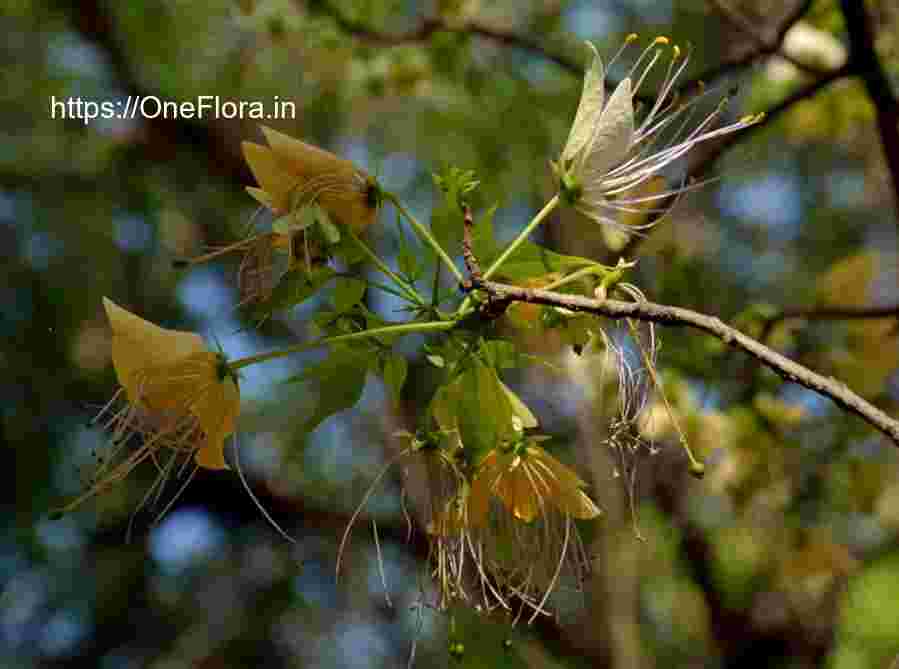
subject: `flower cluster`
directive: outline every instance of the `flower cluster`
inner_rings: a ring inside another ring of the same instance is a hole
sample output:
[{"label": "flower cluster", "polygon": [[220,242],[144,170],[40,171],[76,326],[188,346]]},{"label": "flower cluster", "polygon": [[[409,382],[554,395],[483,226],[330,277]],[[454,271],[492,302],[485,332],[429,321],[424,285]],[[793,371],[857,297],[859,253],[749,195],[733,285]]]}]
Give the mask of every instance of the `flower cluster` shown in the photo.
[{"label": "flower cluster", "polygon": [[[237,250],[243,254],[238,275],[242,303],[271,302],[271,311],[296,305],[338,274],[326,261],[344,257],[339,249],[345,238],[392,283],[391,287],[341,276],[333,303],[315,322],[322,336],[311,345],[328,345],[338,364],[318,369],[320,386],[335,383],[333,407],[318,418],[345,407],[350,374],[359,395],[367,373],[379,374],[398,399],[408,370],[405,357],[392,348],[395,338],[410,333],[443,333],[443,341],[426,358],[446,374],[432,401],[424,431],[412,436],[402,455],[422,459],[427,491],[424,516],[442,607],[461,600],[484,610],[529,611],[532,619],[553,609],[552,594],[569,585],[579,589],[592,564],[576,526],[601,514],[580,476],[545,449],[534,413],[499,378],[498,370],[521,362],[517,351],[483,335],[474,294],[461,298],[454,312],[442,311],[449,298],[440,295],[440,273],[435,271],[431,300],[419,293],[427,268],[405,245],[395,271],[356,236],[375,222],[382,200],[389,201],[455,278],[464,279],[448,251],[400,203],[353,163],[264,126],[265,145],[243,142],[243,154],[258,184],[246,191],[274,217],[270,228],[191,262],[197,263]],[[656,38],[606,100],[604,67],[595,47],[572,128],[554,169],[560,191],[501,252],[488,222],[467,238],[467,252],[490,255],[483,279],[516,269],[514,278],[528,286],[589,292],[601,300],[611,291],[642,301],[642,292],[622,279],[631,262],[608,268],[590,260],[557,254],[525,242],[530,234],[560,202],[566,202],[593,222],[634,231],[643,214],[665,211],[665,205],[693,186],[664,187],[659,173],[697,145],[759,121],[754,115],[714,129],[724,104],[690,128],[696,99],[680,104],[674,86],[689,60],[665,38]],[[111,435],[111,457],[102,463],[92,486],[63,510],[69,510],[127,476],[142,462],[153,462],[159,474],[145,501],[159,496],[170,477],[185,477],[183,488],[198,469],[227,470],[223,443],[235,432],[240,406],[237,369],[311,348],[308,342],[230,362],[221,354],[209,351],[197,334],[163,329],[104,299],[112,331],[112,359],[121,388],[98,416]],[[659,387],[655,369],[656,339],[650,326],[645,348],[634,324],[627,322],[642,364],[634,368],[623,351],[588,316],[559,308],[547,310],[524,304],[511,311],[520,323],[540,322],[542,333],[569,324],[571,344],[580,353],[602,342],[607,353],[617,360],[621,419],[610,426],[610,443],[622,452],[652,389]],[[368,310],[362,298],[371,285],[406,301],[413,318],[405,322],[387,322]],[[465,232],[475,226],[465,199],[476,183],[470,173],[458,171],[440,183],[457,211],[465,210]],[[671,54],[658,95],[644,110],[634,105],[648,77],[670,47]],[[693,470],[701,470],[682,438]]]},{"label": "flower cluster", "polygon": [[[511,613],[517,607],[517,617],[530,610],[531,618],[551,612],[550,596],[564,585],[579,589],[590,569],[590,560],[581,541],[575,521],[595,519],[601,512],[585,491],[586,483],[539,444],[549,437],[529,433],[538,423],[519,397],[499,381],[515,412],[506,439],[470,462],[471,447],[464,444],[457,428],[416,436],[404,433],[410,440],[408,452],[424,459],[428,476],[427,526],[434,566],[434,576],[440,591],[440,606],[445,607],[457,599],[487,611],[501,609]],[[446,423],[446,415],[437,420]]]}]

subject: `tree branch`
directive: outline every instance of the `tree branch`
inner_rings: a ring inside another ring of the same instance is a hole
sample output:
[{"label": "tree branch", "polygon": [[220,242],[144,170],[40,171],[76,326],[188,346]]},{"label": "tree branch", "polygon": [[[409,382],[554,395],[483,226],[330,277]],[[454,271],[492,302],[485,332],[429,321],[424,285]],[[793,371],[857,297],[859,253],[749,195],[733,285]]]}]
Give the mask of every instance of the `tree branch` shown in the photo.
[{"label": "tree branch", "polygon": [[341,29],[361,40],[375,45],[390,46],[424,42],[438,32],[448,32],[460,34],[471,34],[486,38],[498,43],[534,53],[568,71],[579,76],[584,72],[581,64],[545,49],[539,43],[519,34],[469,19],[453,23],[441,17],[427,17],[422,19],[418,26],[405,32],[389,33],[375,30],[361,22],[349,18],[332,3],[326,0],[313,0],[304,3],[310,11],[323,13],[331,17]]},{"label": "tree branch", "polygon": [[774,54],[780,50],[786,34],[809,10],[814,1],[811,0],[803,0],[783,21],[767,45],[760,45],[756,48],[742,55],[723,62],[684,82],[677,89],[682,95],[693,91],[703,82],[713,81],[731,72],[748,67],[762,57]]},{"label": "tree branch", "polygon": [[849,63],[854,74],[858,75],[863,81],[875,111],[886,163],[890,172],[897,220],[899,224],[899,101],[893,93],[890,82],[877,56],[874,46],[874,37],[865,10],[864,3],[857,0],[841,0],[841,5],[849,36],[850,46]]},{"label": "tree branch", "polygon": [[787,320],[800,319],[808,321],[866,320],[871,320],[891,318],[899,318],[899,304],[874,307],[829,307],[784,309],[763,321],[763,326],[758,340],[765,343],[776,325]]},{"label": "tree branch", "polygon": [[860,418],[887,436],[899,447],[899,422],[851,391],[846,385],[836,379],[822,376],[793,361],[714,317],[678,307],[662,305],[646,301],[630,302],[611,300],[600,301],[580,296],[526,288],[472,278],[473,287],[483,290],[495,299],[548,305],[615,319],[629,318],[666,325],[687,326],[707,333],[757,359],[787,381],[799,384],[830,399],[839,406]]},{"label": "tree branch", "polygon": [[820,76],[828,72],[824,69],[805,63],[791,55],[782,48],[786,33],[807,10],[811,3],[807,2],[800,3],[792,14],[778,29],[774,37],[768,38],[764,33],[767,26],[758,27],[753,21],[738,10],[732,7],[724,0],[707,0],[728,23],[747,36],[755,43],[757,55],[776,55],[788,62],[801,71],[814,76]]}]

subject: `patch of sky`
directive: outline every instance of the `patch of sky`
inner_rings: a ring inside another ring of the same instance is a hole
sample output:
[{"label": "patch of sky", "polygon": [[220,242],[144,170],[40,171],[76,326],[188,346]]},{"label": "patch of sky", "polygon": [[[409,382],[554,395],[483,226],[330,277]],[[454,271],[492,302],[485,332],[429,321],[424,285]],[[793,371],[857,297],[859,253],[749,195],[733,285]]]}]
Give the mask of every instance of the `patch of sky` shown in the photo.
[{"label": "patch of sky", "polygon": [[111,78],[111,72],[108,64],[102,56],[100,51],[83,40],[73,32],[63,32],[55,35],[51,40],[48,46],[47,55],[48,64],[51,70],[55,69],[61,75],[67,76],[90,77],[100,79],[106,79]]},{"label": "patch of sky", "polygon": [[21,254],[26,260],[35,270],[40,271],[46,270],[50,265],[52,260],[63,252],[64,246],[64,242],[45,231],[35,231],[26,238],[23,241]]},{"label": "patch of sky", "polygon": [[835,170],[827,173],[825,177],[826,186],[833,206],[850,208],[862,205],[865,200],[865,179],[863,173],[853,170]]},{"label": "patch of sky", "polygon": [[802,219],[803,210],[801,185],[796,175],[784,172],[768,174],[752,181],[740,183],[723,182],[717,192],[718,206],[727,215],[751,223],[766,227],[772,242],[781,244],[793,240],[799,232],[799,225]]},{"label": "patch of sky", "polygon": [[17,194],[2,190],[0,190],[0,225],[13,225],[16,221],[16,211],[18,198]]},{"label": "patch of sky", "polygon": [[50,552],[56,553],[77,551],[83,547],[85,543],[84,533],[75,521],[69,517],[65,517],[59,520],[39,522],[36,526],[36,535],[42,546]]},{"label": "patch of sky", "polygon": [[220,554],[226,543],[225,531],[202,509],[190,508],[176,511],[168,515],[153,530],[149,539],[150,554],[164,571],[176,574],[195,564],[206,561],[214,555]]},{"label": "patch of sky", "polygon": [[366,550],[366,557],[364,561],[368,566],[368,589],[372,597],[384,599],[385,593],[385,587],[394,605],[399,607],[398,598],[403,597],[409,592],[418,595],[418,582],[410,577],[418,567],[406,551],[396,544],[392,542],[385,541],[384,537],[379,535],[380,557],[372,539],[372,543]]},{"label": "patch of sky", "polygon": [[403,191],[412,184],[421,168],[419,163],[411,154],[401,153],[390,153],[381,161],[376,174],[384,189],[394,192]]},{"label": "patch of sky", "polygon": [[82,613],[66,609],[62,609],[55,612],[43,626],[38,641],[38,646],[42,654],[49,657],[58,657],[75,654],[79,644],[86,639],[90,630],[89,625]]},{"label": "patch of sky", "polygon": [[30,641],[32,624],[46,605],[49,598],[48,580],[45,571],[36,569],[27,569],[14,574],[12,578],[6,582],[0,595],[0,636],[9,646],[14,648]]},{"label": "patch of sky", "polygon": [[338,596],[334,580],[334,567],[330,564],[326,565],[320,559],[305,559],[299,573],[293,580],[292,585],[295,595],[302,598],[304,603],[329,609],[335,609],[338,605]]},{"label": "patch of sky", "polygon": [[[349,669],[362,669],[386,666],[386,660],[390,654],[387,640],[375,624],[354,621],[337,623],[333,632],[333,641],[337,642],[331,647],[335,662],[334,666]],[[320,643],[326,643],[331,640],[321,639]]]},{"label": "patch of sky", "polygon": [[810,416],[822,416],[829,412],[833,409],[833,404],[830,400],[815,392],[799,385],[786,385],[781,392],[781,399],[786,403],[801,406]]},{"label": "patch of sky", "polygon": [[855,512],[835,517],[832,525],[836,541],[850,545],[861,553],[869,554],[887,547],[893,539],[893,533],[885,528],[876,516],[859,512]]},{"label": "patch of sky", "polygon": [[19,192],[7,193],[4,198],[6,201],[3,207],[3,222],[12,222],[16,228],[19,238],[22,239],[26,237],[32,232],[37,212],[33,197],[31,193]]},{"label": "patch of sky", "polygon": [[[497,209],[493,220],[495,236],[500,245],[505,245],[513,240],[536,213],[524,201],[513,201],[509,205]],[[532,241],[539,239],[539,231],[532,237]]]},{"label": "patch of sky", "polygon": [[365,142],[357,137],[343,137],[338,140],[332,150],[337,155],[350,161],[370,174],[374,174],[377,166],[371,163],[371,155]]},{"label": "patch of sky", "polygon": [[377,515],[398,513],[399,502],[395,494],[389,477],[382,477],[376,484],[374,480],[385,465],[379,444],[360,440],[359,435],[364,432],[359,425],[354,425],[347,414],[338,414],[327,419],[311,435],[303,454],[305,474],[327,481],[330,488],[341,490],[341,498],[334,503],[354,506],[359,503],[370,485],[375,485],[375,491],[366,503],[366,512]]},{"label": "patch of sky", "polygon": [[552,81],[558,77],[558,66],[543,59],[532,58],[523,64],[520,70],[524,75],[528,81],[535,85],[543,84],[548,81]]},{"label": "patch of sky", "polygon": [[278,468],[282,465],[282,452],[280,447],[277,443],[273,443],[275,436],[269,432],[259,432],[261,433],[249,434],[237,433],[234,437],[233,448],[240,453],[234,455],[239,455],[241,469],[245,475],[249,474],[262,478],[276,476]]},{"label": "patch of sky", "polygon": [[581,39],[592,39],[600,35],[604,35],[624,30],[626,26],[621,14],[609,7],[589,0],[580,0],[569,5],[563,16],[563,25],[565,30],[574,34]]},{"label": "patch of sky", "polygon": [[131,214],[121,214],[113,217],[114,239],[116,244],[123,252],[138,253],[148,250],[153,241],[153,229],[142,216]]},{"label": "patch of sky", "polygon": [[98,457],[102,457],[107,447],[107,442],[101,429],[92,425],[81,425],[67,431],[60,453],[64,454],[60,459],[54,473],[54,486],[62,495],[76,495],[83,491],[85,481],[98,464]]},{"label": "patch of sky", "polygon": [[[219,346],[231,360],[256,354],[262,351],[265,343],[252,329],[237,318],[235,295],[218,270],[212,267],[201,266],[192,270],[179,284],[177,295],[193,317],[201,321],[202,333],[213,350]],[[288,356],[243,368],[240,372],[240,388],[242,397],[251,400],[265,398],[276,384],[297,371],[297,361]]]}]

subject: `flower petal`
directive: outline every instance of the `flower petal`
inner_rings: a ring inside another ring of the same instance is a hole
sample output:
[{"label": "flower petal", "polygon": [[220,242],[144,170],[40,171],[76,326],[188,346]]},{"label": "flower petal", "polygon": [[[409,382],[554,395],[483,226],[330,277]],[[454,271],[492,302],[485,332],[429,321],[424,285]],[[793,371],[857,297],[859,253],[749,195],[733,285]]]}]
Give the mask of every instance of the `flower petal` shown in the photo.
[{"label": "flower petal", "polygon": [[195,453],[195,461],[199,466],[209,469],[225,469],[229,468],[224,458],[224,440],[236,430],[236,420],[239,413],[240,403],[239,388],[231,377],[221,380],[217,380],[191,409],[192,413],[197,417],[206,436],[205,444]]},{"label": "flower petal", "polygon": [[274,152],[267,147],[247,141],[241,143],[244,156],[262,191],[267,194],[274,211],[279,213],[288,211],[290,192],[300,183],[301,179],[298,175],[291,173],[287,167],[281,163]]},{"label": "flower petal", "polygon": [[585,199],[592,186],[596,189],[611,168],[625,159],[631,147],[634,134],[634,116],[630,78],[625,78],[616,88],[604,109],[594,130],[594,134],[586,151],[582,167],[578,175],[585,191]]},{"label": "flower petal", "polygon": [[260,126],[262,131],[278,162],[283,168],[293,174],[306,179],[322,175],[337,174],[348,177],[358,171],[352,162],[341,158],[327,151],[294,138],[266,126]]},{"label": "flower petal", "polygon": [[604,95],[604,68],[598,52],[593,44],[589,42],[584,42],[592,52],[592,60],[584,78],[582,94],[573,124],[568,139],[561,155],[561,162],[563,169],[570,160],[576,160],[581,152],[586,148],[590,141],[603,109]]},{"label": "flower petal", "polygon": [[139,402],[141,398],[147,399],[147,393],[142,389],[148,369],[161,368],[175,364],[192,355],[201,352],[207,352],[202,338],[194,333],[164,329],[120,307],[104,296],[104,306],[113,332],[112,345],[112,359],[119,382],[125,388],[131,402]]},{"label": "flower petal", "polygon": [[575,472],[557,460],[547,452],[535,446],[529,446],[528,451],[528,457],[535,474],[548,488],[547,496],[550,502],[566,514],[579,519],[590,519],[597,516],[602,512],[581,488],[586,485]]},{"label": "flower petal", "polygon": [[265,191],[260,188],[252,187],[249,186],[244,188],[249,194],[261,204],[274,212],[278,212],[279,211],[275,205],[272,197]]},{"label": "flower petal", "polygon": [[468,518],[471,527],[483,527],[487,521],[490,499],[493,493],[493,487],[501,473],[498,467],[498,453],[493,449],[484,457],[479,466],[478,471],[471,485],[468,501]]}]

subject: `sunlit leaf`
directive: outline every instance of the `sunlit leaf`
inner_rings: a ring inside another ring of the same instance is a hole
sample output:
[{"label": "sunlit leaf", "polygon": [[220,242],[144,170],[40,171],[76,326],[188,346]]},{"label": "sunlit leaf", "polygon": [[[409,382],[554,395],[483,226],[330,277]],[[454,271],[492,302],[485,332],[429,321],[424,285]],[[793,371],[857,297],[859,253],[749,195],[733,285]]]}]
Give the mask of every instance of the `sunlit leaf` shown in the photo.
[{"label": "sunlit leaf", "polygon": [[360,400],[366,381],[366,375],[369,368],[371,359],[367,351],[359,351],[347,346],[334,346],[331,350],[327,358],[319,363],[306,367],[300,375],[290,378],[289,383],[303,383],[305,396],[312,399],[313,408],[309,416],[303,418],[301,430],[305,432],[312,431],[325,419],[339,412],[353,407]]},{"label": "sunlit leaf", "polygon": [[407,376],[408,364],[404,356],[397,353],[390,353],[383,358],[382,365],[382,377],[389,394],[391,400],[394,405],[398,405],[400,401],[402,389]]},{"label": "sunlit leaf", "polygon": [[341,313],[348,311],[353,307],[361,302],[366,288],[366,283],[356,278],[339,276],[334,281],[334,292],[333,296],[335,311]]}]

